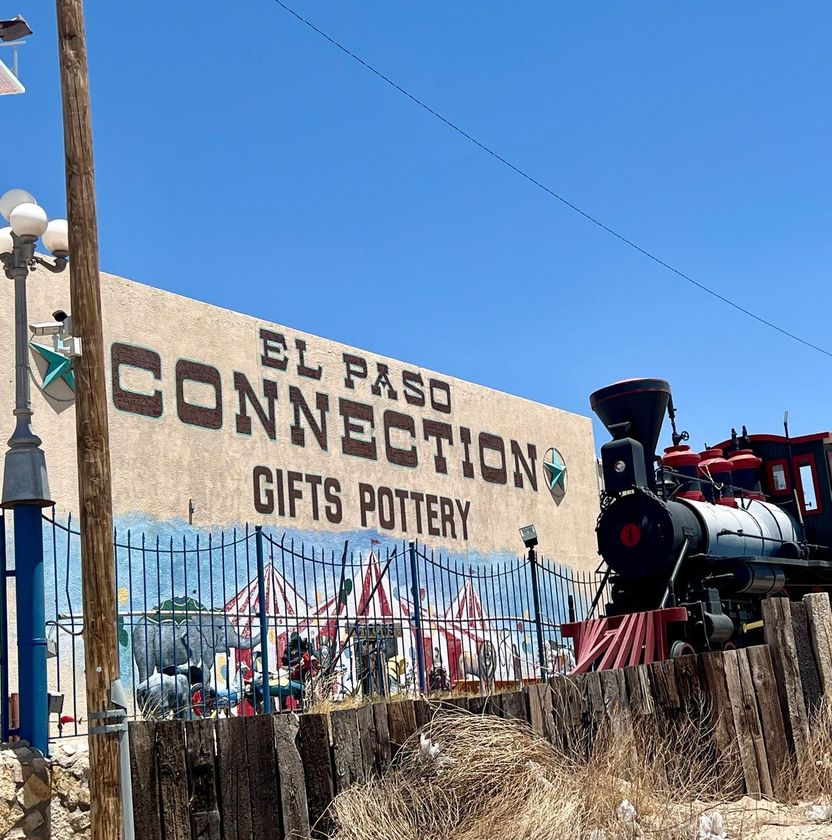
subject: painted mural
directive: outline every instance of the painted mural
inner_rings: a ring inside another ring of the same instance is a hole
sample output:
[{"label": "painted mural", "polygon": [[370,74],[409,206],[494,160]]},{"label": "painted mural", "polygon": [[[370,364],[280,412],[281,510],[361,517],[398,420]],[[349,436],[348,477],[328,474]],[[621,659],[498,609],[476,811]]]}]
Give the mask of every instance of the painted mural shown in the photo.
[{"label": "painted mural", "polygon": [[[559,634],[559,623],[586,612],[594,595],[595,580],[540,561],[541,615],[535,617],[527,558],[459,560],[415,544],[385,542],[362,531],[325,543],[319,533],[262,531],[263,573],[258,575],[256,530],[246,526],[206,535],[181,522],[160,526],[139,517],[120,521],[115,538],[121,678],[132,694],[135,714],[190,716],[197,713],[243,714],[262,708],[266,691],[273,705],[294,708],[321,700],[336,702],[353,695],[387,695],[400,692],[479,690],[540,678],[540,652],[536,638],[536,621],[541,624],[546,671],[559,673],[571,667],[571,651]],[[77,530],[71,519],[45,521],[51,689],[65,695],[64,734],[84,729],[81,585]]]}]

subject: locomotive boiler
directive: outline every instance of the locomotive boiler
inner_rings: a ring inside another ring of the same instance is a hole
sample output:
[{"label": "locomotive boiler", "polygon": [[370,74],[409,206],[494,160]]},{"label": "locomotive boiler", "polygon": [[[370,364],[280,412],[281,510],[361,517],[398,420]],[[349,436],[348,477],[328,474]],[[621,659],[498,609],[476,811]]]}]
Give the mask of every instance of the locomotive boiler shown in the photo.
[{"label": "locomotive boiler", "polygon": [[[767,597],[800,597],[808,591],[832,589],[832,436],[828,432],[791,438],[785,426],[783,435],[736,433],[699,453],[687,446],[688,432],[678,432],[670,385],[662,379],[632,379],[605,387],[591,394],[591,406],[614,438],[601,447],[603,486],[597,530],[598,550],[603,559],[604,577],[596,601],[603,601],[605,616],[563,626],[563,633],[575,639],[577,670],[613,667],[695,652],[762,642],[761,602]],[[656,449],[665,417],[670,419],[673,443],[658,455]]]}]

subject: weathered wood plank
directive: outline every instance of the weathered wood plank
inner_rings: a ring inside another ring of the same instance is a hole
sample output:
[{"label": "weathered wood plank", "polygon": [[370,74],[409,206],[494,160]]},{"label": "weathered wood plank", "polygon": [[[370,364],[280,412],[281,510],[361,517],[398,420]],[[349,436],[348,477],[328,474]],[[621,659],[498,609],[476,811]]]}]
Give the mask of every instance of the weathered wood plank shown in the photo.
[{"label": "weathered wood plank", "polygon": [[532,730],[540,737],[554,743],[554,730],[552,688],[547,682],[542,684],[533,684],[528,686],[528,697],[529,719]]},{"label": "weathered wood plank", "polygon": [[461,696],[454,699],[454,701],[459,708],[464,710],[470,712],[470,696]]},{"label": "weathered wood plank", "polygon": [[772,797],[773,791],[765,740],[759,715],[757,700],[757,692],[755,688],[746,649],[736,650],[743,704],[742,712],[746,725],[746,729],[753,744],[762,796]]},{"label": "weathered wood plank", "polygon": [[502,693],[498,695],[502,716],[506,718],[528,722],[525,698],[523,692],[519,690]]},{"label": "weathered wood plank", "polygon": [[[297,745],[299,729],[299,718],[295,713],[273,715],[274,747],[277,762],[283,830],[285,840],[308,840],[310,833],[310,820],[307,802],[304,767]],[[324,770],[329,771],[328,765]]]},{"label": "weathered wood plank", "polygon": [[416,730],[417,726],[413,701],[409,700],[403,700],[390,703],[387,710],[388,724],[391,742],[391,752],[394,757],[401,747]]},{"label": "weathered wood plank", "polygon": [[746,649],[753,685],[756,695],[768,761],[768,766],[772,789],[774,796],[781,799],[787,795],[787,786],[785,776],[788,757],[788,745],[785,726],[780,705],[769,646],[760,645]]},{"label": "weathered wood plank", "polygon": [[160,799],[155,748],[155,723],[140,721],[129,723],[129,731],[135,840],[162,840],[162,828],[160,818]]},{"label": "weathered wood plank", "polygon": [[653,698],[648,671],[644,666],[627,666],[622,670],[631,712],[634,718],[652,714],[654,710]]},{"label": "weathered wood plank", "polygon": [[695,655],[689,655],[670,660],[673,664],[675,680],[681,708],[692,714],[697,714],[702,707],[703,701],[703,682],[700,667],[700,658]]},{"label": "weathered wood plank", "polygon": [[357,722],[364,778],[368,780],[374,776],[376,771],[376,760],[375,753],[377,738],[372,704],[366,704],[357,708]]},{"label": "weathered wood plank", "polygon": [[251,824],[251,786],[249,778],[249,759],[246,742],[245,725],[245,718],[226,718],[216,720],[217,765],[222,833],[224,840],[250,840],[252,831]]},{"label": "weathered wood plank", "polygon": [[303,768],[309,819],[315,837],[331,835],[334,828],[328,809],[335,795],[332,769],[327,716],[322,714],[302,714],[299,720],[299,730],[297,744]]},{"label": "weathered wood plank", "polygon": [[748,729],[748,719],[746,713],[746,699],[744,698],[740,675],[737,651],[725,651],[723,656],[725,679],[736,731],[741,765],[747,794],[752,797],[759,798],[762,792],[762,783],[759,774],[755,747],[752,736]]},{"label": "weathered wood plank", "polygon": [[717,651],[704,654],[700,657],[706,686],[711,704],[711,724],[713,731],[713,741],[716,753],[716,761],[725,768],[723,776],[728,786],[725,791],[727,795],[738,795],[744,791],[744,776],[740,762],[738,741],[731,700],[726,683],[724,657],[723,652]]},{"label": "weathered wood plank", "polygon": [[630,757],[630,761],[633,766],[637,759],[634,732],[628,697],[626,691],[626,683],[624,675],[620,668],[600,672],[605,708],[610,733],[616,740],[622,748],[627,747]]},{"label": "weathered wood plank", "polygon": [[161,817],[166,840],[190,840],[190,829],[187,768],[185,758],[185,744],[183,722],[176,721],[161,721],[156,724],[156,747],[161,808]]},{"label": "weathered wood plank", "polygon": [[787,732],[799,763],[811,760],[808,747],[809,741],[809,723],[803,691],[790,607],[787,599],[776,597],[765,599],[762,603],[762,611],[765,639],[771,650],[771,655]]},{"label": "weathered wood plank", "polygon": [[591,672],[584,675],[583,683],[584,693],[586,700],[586,707],[591,718],[602,719],[605,715],[605,707],[600,672]]},{"label": "weathered wood plank", "polygon": [[480,715],[485,714],[488,706],[488,698],[482,695],[474,695],[467,697],[467,705],[468,709],[471,714]]},{"label": "weathered wood plank", "polygon": [[336,794],[359,782],[365,782],[368,778],[366,773],[360,738],[358,708],[336,710],[331,715],[333,749],[334,785]]},{"label": "weathered wood plank", "polygon": [[277,764],[274,745],[274,729],[271,715],[256,715],[243,718],[249,761],[249,781],[252,786],[253,794],[251,798],[251,840],[274,840],[282,837],[280,795]]},{"label": "weathered wood plank", "polygon": [[417,728],[421,728],[429,723],[433,716],[433,710],[429,702],[424,699],[420,698],[413,701],[412,700],[416,719]]},{"label": "weathered wood plank", "polygon": [[803,601],[806,606],[807,617],[812,647],[818,671],[822,692],[827,702],[832,700],[832,610],[828,593],[811,593],[804,596]]},{"label": "weathered wood plank", "polygon": [[671,718],[676,715],[680,706],[680,701],[676,682],[675,669],[673,660],[664,660],[647,665],[654,702],[655,712]]},{"label": "weathered wood plank", "polygon": [[806,605],[804,602],[791,602],[790,606],[796,647],[798,652],[798,660],[800,675],[809,721],[813,719],[820,706],[823,694],[818,665],[814,655]]},{"label": "weathered wood plank", "polygon": [[187,720],[184,725],[187,754],[187,761],[189,784],[189,805],[192,835],[193,840],[221,840],[221,825],[216,775],[214,722],[210,720]]},{"label": "weathered wood plank", "polygon": [[376,738],[374,746],[375,769],[377,773],[381,774],[389,767],[392,757],[388,717],[388,703],[376,703],[372,705],[375,726]]},{"label": "weathered wood plank", "polygon": [[583,713],[585,698],[582,685],[575,677],[557,676],[550,681],[552,705],[552,742],[566,750],[585,755],[588,738]]}]

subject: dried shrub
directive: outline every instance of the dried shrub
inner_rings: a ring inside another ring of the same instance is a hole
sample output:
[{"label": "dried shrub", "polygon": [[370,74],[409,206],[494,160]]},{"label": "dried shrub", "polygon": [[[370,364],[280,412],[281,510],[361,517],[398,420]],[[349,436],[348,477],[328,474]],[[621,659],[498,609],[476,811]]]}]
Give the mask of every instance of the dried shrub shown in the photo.
[{"label": "dried shrub", "polygon": [[683,711],[674,721],[649,714],[630,726],[627,717],[599,725],[585,738],[566,729],[556,745],[537,737],[525,724],[488,715],[478,716],[458,710],[442,710],[404,745],[391,769],[382,777],[338,795],[331,809],[337,826],[336,840],[484,840],[500,836],[521,840],[631,840],[638,837],[697,838],[699,817],[720,800],[726,763],[713,754],[706,708]]},{"label": "dried shrub", "polygon": [[794,764],[788,778],[789,798],[793,801],[821,801],[827,803],[832,802],[832,700],[827,698],[818,707],[809,720],[809,739],[806,752],[806,758]]}]

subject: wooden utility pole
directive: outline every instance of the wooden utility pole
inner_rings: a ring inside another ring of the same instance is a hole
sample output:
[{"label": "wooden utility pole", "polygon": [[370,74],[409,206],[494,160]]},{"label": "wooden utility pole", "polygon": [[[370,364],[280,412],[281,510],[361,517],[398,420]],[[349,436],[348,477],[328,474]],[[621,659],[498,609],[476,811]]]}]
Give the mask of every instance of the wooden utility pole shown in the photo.
[{"label": "wooden utility pole", "polygon": [[92,840],[121,840],[123,833],[120,793],[119,735],[93,731],[112,721],[97,719],[95,714],[112,708],[111,685],[120,678],[117,638],[111,483],[104,349],[99,281],[99,260],[88,70],[82,0],[56,0],[61,74],[66,163],[66,184],[71,266],[71,304],[74,334],[82,339],[82,355],[75,359],[77,447],[79,490],[87,705],[90,724],[90,779]]}]

